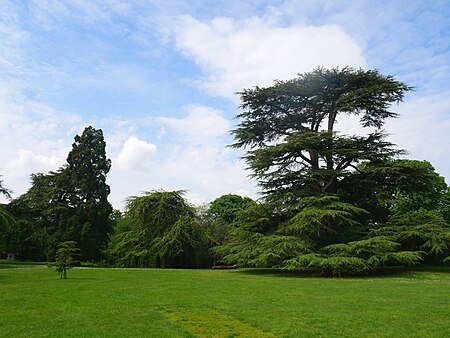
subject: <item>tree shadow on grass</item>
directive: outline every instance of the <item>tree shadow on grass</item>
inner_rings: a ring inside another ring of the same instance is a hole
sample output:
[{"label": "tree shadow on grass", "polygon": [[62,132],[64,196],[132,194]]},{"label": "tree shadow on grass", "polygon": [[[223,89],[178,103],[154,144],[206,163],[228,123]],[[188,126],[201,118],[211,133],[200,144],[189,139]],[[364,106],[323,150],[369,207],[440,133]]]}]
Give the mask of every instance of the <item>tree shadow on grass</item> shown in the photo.
[{"label": "tree shadow on grass", "polygon": [[307,271],[303,272],[297,271],[291,271],[279,269],[261,268],[244,268],[236,271],[236,272],[249,275],[253,275],[269,277],[292,277],[299,278],[322,277],[327,277],[319,273],[321,272],[313,271]]},{"label": "tree shadow on grass", "polygon": [[82,281],[90,281],[101,280],[98,278],[80,277],[70,277],[70,276],[66,279],[57,278],[55,279],[59,279],[67,281],[71,280]]},{"label": "tree shadow on grass", "polygon": [[362,278],[360,279],[378,277],[398,277],[413,274],[419,272],[442,273],[446,273],[450,274],[450,267],[442,266],[423,266],[421,267],[389,267],[378,270],[368,274],[335,276],[328,274],[323,274],[319,271],[315,270],[301,271],[290,271],[281,269],[259,268],[245,268],[237,270],[238,273],[257,276],[287,278],[285,277],[294,278]]},{"label": "tree shadow on grass", "polygon": [[43,262],[38,262],[20,261],[12,260],[14,261],[6,260],[0,260],[0,269],[22,268],[26,268],[39,267],[46,266],[47,263]]}]

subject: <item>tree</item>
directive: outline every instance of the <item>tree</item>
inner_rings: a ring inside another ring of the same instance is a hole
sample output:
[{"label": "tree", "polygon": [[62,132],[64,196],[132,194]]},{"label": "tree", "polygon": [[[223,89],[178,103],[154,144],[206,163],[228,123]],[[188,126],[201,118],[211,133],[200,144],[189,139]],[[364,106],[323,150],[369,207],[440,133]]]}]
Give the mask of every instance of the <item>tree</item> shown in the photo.
[{"label": "tree", "polygon": [[208,254],[209,239],[205,228],[191,216],[181,216],[177,221],[160,236],[155,238],[152,245],[153,249],[158,256],[166,257],[171,267],[184,268],[201,267],[204,259]]},{"label": "tree", "polygon": [[206,227],[213,245],[217,246],[226,244],[230,239],[230,229],[238,225],[240,216],[246,210],[257,205],[255,201],[248,197],[243,197],[233,194],[227,194],[219,197],[210,203],[208,207],[199,219],[203,220],[208,219],[209,221]]},{"label": "tree", "polygon": [[58,249],[58,244],[72,239],[67,227],[68,219],[72,216],[74,212],[73,208],[69,206],[67,201],[68,191],[66,178],[64,168],[61,168],[57,171],[52,171],[46,174],[39,173],[31,175],[31,187],[26,193],[11,201],[7,209],[14,215],[17,221],[13,230],[8,235],[8,242],[14,249],[22,260],[30,260],[41,261],[43,260],[52,261]]},{"label": "tree", "polygon": [[67,270],[73,267],[77,262],[76,257],[79,250],[76,246],[76,242],[72,241],[67,241],[59,244],[59,248],[56,254],[55,270],[60,274],[61,279],[67,279],[68,275],[67,274]]},{"label": "tree", "polygon": [[423,255],[426,262],[434,263],[438,263],[442,261],[448,256],[450,256],[450,224],[442,215],[438,210],[427,210],[422,208],[417,210],[407,212],[403,214],[399,215],[394,214],[388,222],[376,228],[372,229],[372,235],[377,236],[383,236],[400,244],[403,250],[420,251]]},{"label": "tree", "polygon": [[430,162],[404,159],[397,159],[374,163],[367,162],[357,166],[357,171],[346,177],[342,182],[338,195],[346,201],[371,211],[371,218],[373,223],[386,223],[391,217],[396,217],[411,211],[416,211],[420,209],[433,210],[439,210],[445,219],[450,220],[450,191],[443,177],[436,173]]},{"label": "tree", "polygon": [[199,267],[207,258],[207,238],[206,231],[195,218],[195,209],[184,200],[182,191],[150,191],[141,196],[133,196],[128,199],[124,216],[120,222],[123,230],[118,234],[113,234],[114,242],[110,246],[108,251],[111,259],[123,266],[131,266],[144,267],[148,266],[165,267]]},{"label": "tree", "polygon": [[[7,198],[11,198],[11,190],[7,189],[3,184],[3,180],[0,179],[0,194],[2,194],[6,196]],[[1,178],[1,174],[0,176]]]},{"label": "tree", "polygon": [[107,198],[110,192],[110,188],[106,183],[106,178],[111,166],[111,162],[106,156],[106,146],[101,129],[96,129],[90,126],[85,128],[81,136],[75,136],[75,141],[67,158],[67,166],[64,172],[69,183],[67,201],[69,206],[76,211],[69,221],[68,226],[73,228],[72,233],[73,237],[80,245],[83,259],[90,260],[99,260],[101,256],[101,250],[106,248],[109,234],[112,228],[110,216],[113,211],[112,207]]},{"label": "tree", "polygon": [[[244,111],[237,116],[241,120],[233,132],[236,142],[231,146],[248,149],[244,158],[263,191],[265,203],[261,204],[260,213],[255,213],[234,231],[234,237],[228,244],[215,248],[229,264],[234,262],[246,266],[280,266],[285,268],[302,270],[312,268],[334,274],[368,272],[387,263],[416,264],[421,258],[420,252],[401,251],[400,244],[388,238],[370,236],[369,229],[374,217],[357,203],[353,203],[348,185],[356,175],[361,180],[367,178],[362,167],[381,167],[403,152],[385,139],[385,133],[381,130],[386,119],[396,117],[397,113],[391,111],[391,104],[401,102],[405,93],[411,88],[389,76],[384,76],[373,70],[366,71],[349,68],[329,70],[318,68],[311,72],[301,74],[295,79],[287,81],[276,81],[272,87],[247,89],[239,93]],[[341,135],[335,129],[336,122],[345,115],[360,116],[360,126],[376,128],[365,136]],[[358,189],[364,190],[363,185],[358,185]]]},{"label": "tree", "polygon": [[14,218],[11,213],[9,213],[3,205],[0,205],[0,258],[3,252],[14,252],[15,254],[14,246],[10,244],[11,233],[13,230],[16,222]]},{"label": "tree", "polygon": [[231,223],[237,220],[239,212],[243,211],[247,208],[256,204],[257,203],[248,197],[243,197],[238,195],[232,194],[226,194],[212,201],[208,209],[209,212],[215,220],[219,219],[227,223]]},{"label": "tree", "polygon": [[106,158],[105,145],[102,131],[87,126],[81,136],[75,136],[75,141],[67,159],[67,164],[55,171],[51,171],[46,174],[41,173],[31,174],[31,180],[32,186],[25,194],[15,199],[8,205],[8,209],[17,219],[15,231],[10,233],[8,240],[9,245],[13,245],[22,259],[43,260],[53,260],[58,248],[59,243],[67,241],[75,241],[81,246],[81,256],[83,260],[100,260],[102,250],[106,249],[112,226],[112,208],[107,199],[110,190],[106,182],[106,177],[111,165],[110,160]]},{"label": "tree", "polygon": [[354,171],[357,164],[363,161],[377,162],[388,159],[401,152],[394,149],[391,143],[384,141],[385,135],[379,129],[364,136],[340,136],[335,131],[335,124],[342,115],[360,115],[360,122],[363,127],[381,128],[387,118],[397,117],[397,114],[389,109],[391,104],[402,100],[405,92],[411,89],[406,85],[397,81],[391,76],[384,76],[373,70],[366,71],[349,68],[327,70],[319,67],[312,72],[301,74],[295,79],[287,81],[277,81],[272,87],[247,89],[239,93],[241,97],[243,112],[237,116],[241,121],[233,132],[236,141],[232,146],[237,148],[244,147],[250,148],[244,157],[267,197],[286,199],[325,193],[336,193],[339,188],[339,182]]}]

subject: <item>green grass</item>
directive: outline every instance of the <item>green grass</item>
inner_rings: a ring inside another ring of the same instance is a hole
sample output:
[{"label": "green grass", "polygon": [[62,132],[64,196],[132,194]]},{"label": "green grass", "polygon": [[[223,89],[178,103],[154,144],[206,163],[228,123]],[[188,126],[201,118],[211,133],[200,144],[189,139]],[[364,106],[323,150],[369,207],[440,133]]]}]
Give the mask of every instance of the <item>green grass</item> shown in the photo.
[{"label": "green grass", "polygon": [[315,277],[270,270],[184,270],[75,268],[69,271],[69,279],[63,280],[51,269],[44,266],[26,264],[16,265],[2,263],[0,267],[0,337],[187,337],[425,337],[450,337],[450,269],[403,271],[375,277],[357,278],[333,278]]}]

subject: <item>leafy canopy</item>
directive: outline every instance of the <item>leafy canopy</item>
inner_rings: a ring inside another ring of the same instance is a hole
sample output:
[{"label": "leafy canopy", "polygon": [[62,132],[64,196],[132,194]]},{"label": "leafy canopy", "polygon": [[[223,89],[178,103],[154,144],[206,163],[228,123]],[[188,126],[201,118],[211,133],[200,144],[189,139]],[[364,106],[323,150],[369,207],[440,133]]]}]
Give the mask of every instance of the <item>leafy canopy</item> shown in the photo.
[{"label": "leafy canopy", "polygon": [[354,171],[356,165],[364,161],[380,162],[402,152],[394,149],[392,144],[384,140],[386,134],[377,130],[365,136],[343,136],[335,133],[335,124],[342,115],[355,115],[360,117],[360,124],[364,127],[381,128],[387,118],[397,117],[397,113],[390,110],[391,105],[402,100],[406,91],[411,90],[408,86],[395,80],[392,76],[384,76],[373,70],[356,70],[351,68],[331,69],[318,68],[312,72],[301,74],[295,79],[287,81],[277,81],[272,87],[264,88],[257,87],[240,92],[243,111],[237,117],[240,121],[236,129],[232,131],[236,141],[232,146],[248,148],[245,160],[267,196],[274,198],[283,198],[286,193],[293,192],[296,196],[326,193],[336,193],[339,187],[339,181]]},{"label": "leafy canopy", "polygon": [[[276,81],[272,87],[246,89],[239,93],[243,110],[237,117],[240,121],[232,133],[236,139],[233,147],[246,149],[245,159],[252,174],[262,188],[264,196],[263,203],[241,219],[230,232],[231,241],[215,249],[227,263],[237,263],[243,266],[279,266],[289,269],[303,270],[312,268],[327,273],[337,274],[350,273],[365,273],[386,264],[416,264],[421,258],[421,252],[402,251],[402,245],[389,236],[371,236],[369,230],[374,218],[369,208],[365,209],[364,196],[368,196],[362,184],[357,185],[359,194],[350,194],[349,182],[368,180],[372,186],[377,187],[377,181],[364,173],[366,168],[392,167],[392,158],[403,153],[387,141],[385,132],[381,130],[387,118],[395,118],[398,114],[392,110],[392,105],[401,101],[410,87],[389,76],[381,75],[378,71],[347,68],[326,69],[318,68],[288,81]],[[365,128],[371,127],[366,136],[342,135],[335,130],[336,124],[345,115],[359,116],[359,125]],[[375,193],[368,200],[374,200]]]}]

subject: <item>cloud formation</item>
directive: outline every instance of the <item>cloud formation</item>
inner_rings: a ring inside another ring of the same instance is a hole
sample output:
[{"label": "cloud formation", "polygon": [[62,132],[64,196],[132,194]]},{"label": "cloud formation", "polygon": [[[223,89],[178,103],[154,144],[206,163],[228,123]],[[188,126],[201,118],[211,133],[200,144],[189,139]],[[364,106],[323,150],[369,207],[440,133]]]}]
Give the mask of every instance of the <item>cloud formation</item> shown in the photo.
[{"label": "cloud formation", "polygon": [[[448,21],[450,7],[440,2],[426,3],[406,1],[384,3],[382,11],[371,1],[284,0],[271,7],[250,1],[209,3],[180,0],[171,3],[116,0],[80,0],[69,2],[50,0],[17,2],[5,0],[0,2],[0,158],[0,174],[7,187],[15,191],[15,198],[29,188],[29,174],[39,171],[55,170],[64,163],[74,137],[88,125],[103,129],[107,145],[107,153],[114,163],[107,179],[112,188],[111,200],[115,207],[121,208],[124,197],[151,189],[189,189],[188,196],[197,201],[211,200],[225,193],[243,193],[254,196],[257,191],[239,159],[243,152],[225,147],[232,141],[227,131],[233,128],[233,118],[238,112],[235,92],[256,85],[269,87],[274,79],[291,79],[299,72],[309,71],[318,66],[331,67],[351,65],[379,69],[382,74],[393,74],[417,89],[398,107],[402,117],[387,124],[385,129],[393,134],[391,140],[411,152],[410,158],[429,159],[443,175],[450,177],[447,147],[450,107]],[[356,123],[342,119],[339,126],[345,133],[363,133]]]},{"label": "cloud formation", "polygon": [[222,111],[208,106],[193,105],[185,108],[186,115],[180,118],[170,117],[158,117],[149,119],[154,126],[164,128],[164,132],[156,144],[151,144],[134,137],[127,139],[123,144],[117,157],[113,157],[113,164],[108,180],[111,185],[111,200],[114,205],[121,205],[125,196],[135,195],[142,191],[162,189],[167,190],[187,190],[186,196],[193,203],[205,203],[227,193],[238,193],[250,196],[256,197],[254,182],[249,179],[244,168],[245,164],[239,160],[242,151],[227,148],[224,139],[227,135],[230,127],[230,121],[224,118]]},{"label": "cloud formation", "polygon": [[439,173],[447,178],[447,183],[450,176],[450,158],[448,155],[448,147],[450,139],[450,91],[446,91],[441,93],[413,98],[400,105],[398,110],[401,115],[399,119],[395,119],[388,122],[386,128],[391,134],[390,139],[395,143],[409,152],[408,158],[430,161]]},{"label": "cloud formation", "polygon": [[156,145],[146,142],[135,137],[130,137],[124,144],[122,149],[116,160],[114,163],[119,169],[124,170],[130,170],[145,171],[151,168],[152,159],[157,151]]},{"label": "cloud formation", "polygon": [[335,25],[311,26],[292,25],[287,27],[278,25],[276,14],[260,18],[254,17],[243,20],[235,20],[231,18],[216,18],[209,21],[200,21],[190,16],[182,16],[173,31],[176,48],[194,61],[203,70],[204,78],[197,79],[197,83],[211,94],[235,99],[235,92],[255,85],[262,86],[270,85],[276,79],[282,80],[293,78],[295,74],[311,70],[319,66],[329,67],[345,66],[364,67],[366,63],[362,50],[355,40],[340,27]]},{"label": "cloud formation", "polygon": [[196,144],[211,144],[211,142],[217,142],[217,140],[227,134],[230,128],[230,121],[224,118],[219,110],[209,107],[197,105],[192,105],[186,108],[187,116],[183,118],[161,117],[156,117],[156,122],[171,130],[182,137],[184,141]]}]

